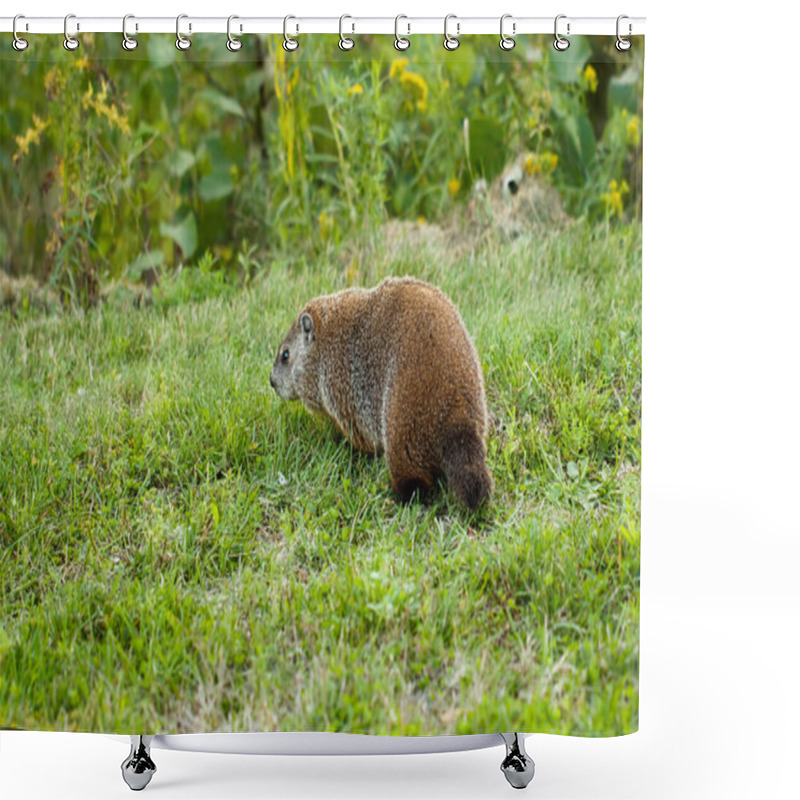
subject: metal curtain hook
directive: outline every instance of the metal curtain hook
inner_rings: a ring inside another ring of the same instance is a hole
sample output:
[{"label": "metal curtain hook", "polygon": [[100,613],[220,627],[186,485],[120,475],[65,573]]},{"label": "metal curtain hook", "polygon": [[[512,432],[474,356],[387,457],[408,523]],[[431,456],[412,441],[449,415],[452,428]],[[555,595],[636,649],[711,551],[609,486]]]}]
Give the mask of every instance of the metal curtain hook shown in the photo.
[{"label": "metal curtain hook", "polygon": [[[622,37],[620,33],[620,24],[623,19],[629,19],[628,15],[621,15],[617,18],[616,31],[617,40],[615,45],[617,50],[621,52],[627,51],[631,48],[632,44],[630,40]],[[629,27],[629,36],[631,31],[631,26],[629,22],[628,29]]]},{"label": "metal curtain hook", "polygon": [[123,38],[121,44],[122,48],[127,51],[131,51],[136,49],[138,45],[138,41],[134,38],[128,36],[127,31],[127,20],[136,18],[131,14],[127,14],[123,17],[122,26],[122,34]]},{"label": "metal curtain hook", "polygon": [[[502,50],[509,51],[515,47],[515,39],[508,37],[504,34],[504,23],[506,19],[512,18],[512,14],[504,14],[500,20],[500,41],[499,45]],[[512,33],[516,33],[516,27],[515,23],[512,23]]]},{"label": "metal curtain hook", "polygon": [[227,49],[232,52],[237,52],[242,48],[243,44],[241,40],[232,36],[231,29],[231,21],[240,18],[236,15],[232,15],[228,17],[227,26],[227,34],[228,40],[226,44]]},{"label": "metal curtain hook", "polygon": [[299,46],[299,42],[297,39],[293,38],[288,35],[287,27],[289,19],[295,19],[297,18],[291,15],[287,15],[284,19],[283,30],[284,40],[282,44],[285,51],[290,52],[297,50]]},{"label": "metal curtain hook", "polygon": [[351,15],[345,14],[340,17],[339,24],[339,33],[340,37],[339,46],[342,51],[350,51],[354,46],[354,39],[344,36],[343,31],[343,24],[345,19],[352,19]]},{"label": "metal curtain hook", "polygon": [[68,32],[68,23],[71,18],[76,18],[76,14],[66,14],[64,21],[64,40],[63,45],[66,50],[73,51],[79,47],[79,43],[78,39],[70,36]]},{"label": "metal curtain hook", "polygon": [[[449,14],[445,17],[444,24],[444,36],[443,45],[446,50],[453,51],[459,47],[460,43],[459,38],[450,36],[448,32],[448,23],[450,19],[457,19],[457,15],[453,14]],[[457,35],[461,24],[457,23],[456,27]]]},{"label": "metal curtain hook", "polygon": [[[180,27],[181,19],[188,18],[188,14],[179,14],[176,20],[176,48],[182,51],[188,50],[191,45],[191,40],[181,34]],[[191,23],[190,25],[190,32],[191,30]]]},{"label": "metal curtain hook", "polygon": [[[563,14],[558,14],[555,19],[554,32],[555,36],[554,47],[557,51],[564,51],[568,48],[570,44],[569,40],[560,36],[558,32],[558,24],[560,19],[565,19],[568,17]],[[570,28],[569,23],[567,23],[567,33],[569,36]]]},{"label": "metal curtain hook", "polygon": [[[400,19],[407,19],[407,15],[398,15],[395,19],[395,39],[394,46],[397,51],[406,51],[410,46],[410,39],[399,36],[399,23]],[[410,24],[409,27],[409,34],[410,32]]]},{"label": "metal curtain hook", "polygon": [[13,18],[12,29],[13,36],[12,47],[19,52],[23,51],[28,48],[29,43],[26,39],[19,37],[17,33],[17,19],[25,19],[24,15],[18,14]]}]

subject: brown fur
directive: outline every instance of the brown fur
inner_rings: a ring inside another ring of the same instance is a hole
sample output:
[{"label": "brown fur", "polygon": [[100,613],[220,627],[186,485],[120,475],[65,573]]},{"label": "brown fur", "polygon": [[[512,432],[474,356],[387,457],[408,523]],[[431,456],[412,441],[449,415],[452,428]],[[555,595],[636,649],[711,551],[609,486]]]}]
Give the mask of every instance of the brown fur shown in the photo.
[{"label": "brown fur", "polygon": [[418,489],[428,490],[443,475],[450,489],[469,510],[475,510],[490,496],[493,486],[486,462],[487,415],[483,377],[477,353],[455,307],[437,288],[412,278],[389,278],[371,290],[353,289],[310,300],[292,326],[280,347],[269,380],[283,399],[300,399],[309,410],[329,416],[355,447],[372,453],[385,452],[393,487],[404,501]]}]

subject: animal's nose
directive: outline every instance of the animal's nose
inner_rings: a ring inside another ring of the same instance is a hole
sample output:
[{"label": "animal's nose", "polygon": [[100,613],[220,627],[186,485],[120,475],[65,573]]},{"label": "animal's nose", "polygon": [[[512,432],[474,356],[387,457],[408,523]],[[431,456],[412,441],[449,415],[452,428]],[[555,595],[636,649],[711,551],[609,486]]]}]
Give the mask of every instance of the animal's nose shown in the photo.
[{"label": "animal's nose", "polygon": [[270,384],[273,389],[276,389],[276,383],[273,375],[270,372]]}]

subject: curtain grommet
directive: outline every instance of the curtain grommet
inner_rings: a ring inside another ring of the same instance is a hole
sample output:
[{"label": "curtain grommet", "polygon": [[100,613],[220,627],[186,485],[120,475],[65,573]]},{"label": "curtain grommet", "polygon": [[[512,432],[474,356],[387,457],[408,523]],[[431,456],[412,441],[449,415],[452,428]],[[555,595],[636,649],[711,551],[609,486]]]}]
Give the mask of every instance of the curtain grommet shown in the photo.
[{"label": "curtain grommet", "polygon": [[408,50],[410,46],[410,39],[399,36],[399,21],[402,19],[407,19],[407,16],[400,14],[395,19],[395,38],[394,45],[395,49],[401,52]]},{"label": "curtain grommet", "polygon": [[450,19],[457,19],[457,15],[453,14],[449,14],[445,17],[444,24],[444,32],[443,47],[447,50],[452,52],[459,48],[460,42],[458,38],[459,23],[457,21],[456,28],[457,36],[451,36],[448,31],[448,24]]},{"label": "curtain grommet", "polygon": [[299,41],[295,38],[290,37],[288,33],[288,21],[297,18],[291,14],[284,17],[283,32],[284,40],[282,44],[283,48],[286,52],[295,52],[299,47]]},{"label": "curtain grommet", "polygon": [[[568,49],[570,45],[569,39],[560,36],[558,30],[558,24],[560,19],[566,19],[568,15],[560,14],[555,17],[554,30],[555,39],[553,45],[557,51],[562,52]],[[570,32],[570,24],[567,22],[567,36]]]},{"label": "curtain grommet", "polygon": [[78,49],[80,45],[80,43],[78,39],[69,35],[68,28],[69,19],[77,18],[75,14],[66,14],[64,21],[64,38],[63,47],[69,51],[74,51]]},{"label": "curtain grommet", "polygon": [[[622,52],[626,52],[630,50],[632,46],[632,42],[628,39],[622,37],[620,31],[620,24],[623,19],[629,19],[628,15],[621,15],[617,18],[616,27],[616,41],[615,46],[618,51]],[[629,22],[629,36],[631,31],[631,26]]]},{"label": "curtain grommet", "polygon": [[22,52],[28,48],[29,44],[28,40],[25,39],[18,36],[17,31],[17,21],[26,17],[23,15],[19,14],[14,16],[12,26],[13,39],[12,44],[13,49],[18,52]]},{"label": "curtain grommet", "polygon": [[344,19],[352,19],[351,15],[345,14],[339,18],[339,36],[340,38],[338,44],[339,48],[343,51],[349,51],[353,49],[355,44],[354,40],[352,38],[344,36],[343,29]]},{"label": "curtain grommet", "polygon": [[[504,30],[504,24],[506,19],[512,19],[512,14],[503,14],[500,20],[500,38],[499,47],[505,51],[509,51],[513,49],[516,43],[514,38],[505,35]],[[512,34],[515,33],[515,23],[512,23]]]},{"label": "curtain grommet", "polygon": [[239,19],[238,15],[232,15],[228,17],[227,26],[227,38],[226,47],[231,52],[237,52],[242,49],[243,43],[241,40],[233,36],[231,32],[231,24],[234,19]]},{"label": "curtain grommet", "polygon": [[123,49],[129,52],[135,50],[138,46],[138,41],[134,38],[129,36],[127,32],[127,20],[136,18],[131,14],[127,14],[123,17],[122,26],[122,40],[121,45]]},{"label": "curtain grommet", "polygon": [[[180,23],[183,18],[188,18],[188,14],[179,14],[176,20],[176,38],[175,47],[181,51],[187,51],[191,46],[191,40],[183,35],[180,30]],[[191,25],[190,30],[191,32]]]}]

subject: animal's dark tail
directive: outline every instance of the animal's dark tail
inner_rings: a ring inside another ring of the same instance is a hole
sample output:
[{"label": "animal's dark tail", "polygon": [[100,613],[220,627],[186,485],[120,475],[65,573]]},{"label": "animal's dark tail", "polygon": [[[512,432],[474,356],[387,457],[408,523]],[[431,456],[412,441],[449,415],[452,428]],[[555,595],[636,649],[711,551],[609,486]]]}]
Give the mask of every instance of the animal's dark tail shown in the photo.
[{"label": "animal's dark tail", "polygon": [[474,426],[468,423],[459,423],[446,426],[443,439],[442,466],[448,487],[469,510],[474,512],[488,499],[493,490],[493,482],[486,463],[485,445]]}]

